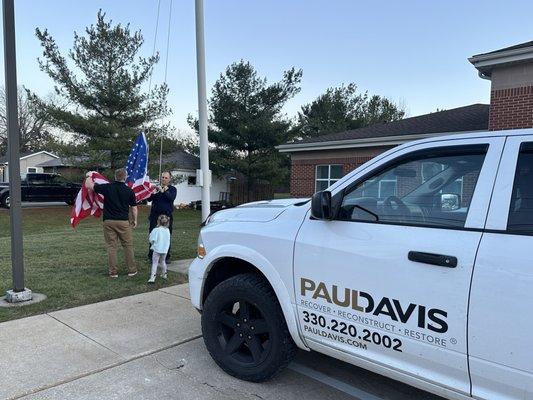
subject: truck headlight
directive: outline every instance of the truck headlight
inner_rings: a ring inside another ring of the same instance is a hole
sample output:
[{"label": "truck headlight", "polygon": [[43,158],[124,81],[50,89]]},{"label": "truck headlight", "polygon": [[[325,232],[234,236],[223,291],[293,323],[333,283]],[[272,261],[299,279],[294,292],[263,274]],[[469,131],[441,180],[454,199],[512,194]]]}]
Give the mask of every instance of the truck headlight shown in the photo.
[{"label": "truck headlight", "polygon": [[202,238],[200,233],[198,237],[197,254],[198,258],[202,259],[204,258],[206,254],[206,250],[203,243]]}]

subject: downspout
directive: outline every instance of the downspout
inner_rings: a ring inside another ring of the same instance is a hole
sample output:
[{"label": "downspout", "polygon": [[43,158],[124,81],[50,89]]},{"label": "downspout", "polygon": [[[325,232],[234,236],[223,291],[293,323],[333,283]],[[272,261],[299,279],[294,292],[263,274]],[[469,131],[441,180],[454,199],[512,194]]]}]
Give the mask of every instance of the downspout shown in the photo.
[{"label": "downspout", "polygon": [[486,75],[482,72],[478,70],[478,76],[483,79],[487,80],[491,80],[491,76],[487,75]]}]

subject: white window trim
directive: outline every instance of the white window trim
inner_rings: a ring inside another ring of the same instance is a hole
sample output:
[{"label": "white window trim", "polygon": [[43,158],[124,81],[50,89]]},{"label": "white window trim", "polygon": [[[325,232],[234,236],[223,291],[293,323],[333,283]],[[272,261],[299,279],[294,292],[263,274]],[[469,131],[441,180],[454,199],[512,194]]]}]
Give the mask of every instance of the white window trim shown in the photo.
[{"label": "white window trim", "polygon": [[[37,167],[27,167],[27,173],[38,173]],[[31,168],[34,171],[30,171]]]},{"label": "white window trim", "polygon": [[[339,178],[331,178],[331,167],[335,166],[339,166],[343,168],[344,168],[344,164],[321,164],[315,166],[315,192],[319,191],[318,190],[318,182],[327,182],[327,187],[328,187],[342,178],[342,176]],[[328,177],[326,178],[318,178],[318,168],[320,167],[328,167]]]},{"label": "white window trim", "polygon": [[[383,179],[379,181],[378,186],[378,199],[381,199],[382,197],[382,184],[385,183],[393,183],[397,184],[397,179]],[[375,179],[370,179],[366,181],[364,182],[367,182],[371,183],[375,182]],[[395,195],[397,194],[396,192],[397,186],[395,189]],[[364,189],[363,187],[363,191],[364,193]]]}]

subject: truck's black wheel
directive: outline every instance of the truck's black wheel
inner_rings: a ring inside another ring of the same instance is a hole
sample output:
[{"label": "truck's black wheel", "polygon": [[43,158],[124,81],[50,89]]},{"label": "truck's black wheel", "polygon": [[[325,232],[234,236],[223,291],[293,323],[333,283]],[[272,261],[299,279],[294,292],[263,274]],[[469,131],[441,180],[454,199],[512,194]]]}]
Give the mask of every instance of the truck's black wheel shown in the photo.
[{"label": "truck's black wheel", "polygon": [[9,194],[6,194],[1,197],[0,202],[1,206],[6,208],[10,208],[10,198]]},{"label": "truck's black wheel", "polygon": [[204,304],[202,316],[202,329],[204,341],[209,352],[216,363],[227,373],[240,379],[256,382],[268,380],[288,365],[295,355],[296,347],[289,333],[281,308],[273,291],[265,280],[255,274],[241,274],[230,278],[215,287],[209,295]]}]

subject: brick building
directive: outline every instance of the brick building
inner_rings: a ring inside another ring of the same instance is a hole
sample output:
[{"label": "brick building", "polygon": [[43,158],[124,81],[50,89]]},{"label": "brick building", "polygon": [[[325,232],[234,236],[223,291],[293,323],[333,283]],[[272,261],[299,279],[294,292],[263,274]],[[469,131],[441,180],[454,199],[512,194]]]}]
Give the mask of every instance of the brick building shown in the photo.
[{"label": "brick building", "polygon": [[307,197],[319,190],[323,190],[347,173],[379,154],[395,146],[414,140],[449,134],[491,130],[533,128],[533,41],[490,52],[472,56],[469,60],[478,71],[481,78],[491,80],[490,105],[476,104],[414,117],[388,123],[377,124],[354,130],[329,134],[315,138],[311,138],[279,146],[279,151],[291,155],[291,194],[296,197]]}]

